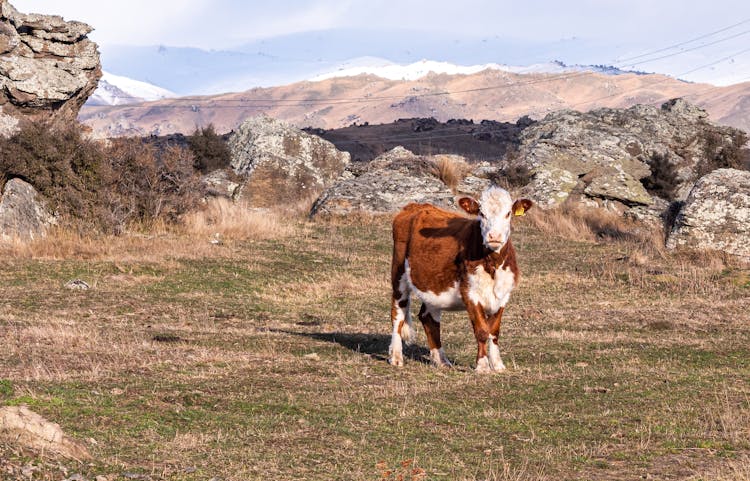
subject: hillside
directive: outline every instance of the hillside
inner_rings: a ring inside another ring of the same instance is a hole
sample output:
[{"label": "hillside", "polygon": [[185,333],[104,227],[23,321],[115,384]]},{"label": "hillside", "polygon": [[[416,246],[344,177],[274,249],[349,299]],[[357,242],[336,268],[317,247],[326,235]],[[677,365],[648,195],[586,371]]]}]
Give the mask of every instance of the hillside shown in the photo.
[{"label": "hillside", "polygon": [[443,122],[452,118],[487,119],[512,122],[524,115],[540,118],[552,111],[568,108],[584,111],[599,107],[627,107],[637,103],[658,104],[669,98],[684,97],[707,110],[713,121],[748,130],[750,126],[750,82],[726,87],[689,83],[660,75],[623,74],[614,76],[587,72],[556,74],[519,74],[495,70],[487,70],[468,75],[431,74],[412,81],[390,80],[371,75],[332,78],[316,82],[305,81],[272,88],[257,88],[243,92],[211,96],[174,98],[132,106],[85,106],[79,118],[99,136],[145,135],[192,132],[196,127],[214,123],[218,132],[226,132],[236,127],[245,118],[262,114],[289,121],[299,126],[331,129],[358,123],[388,123],[400,118],[433,117]]}]

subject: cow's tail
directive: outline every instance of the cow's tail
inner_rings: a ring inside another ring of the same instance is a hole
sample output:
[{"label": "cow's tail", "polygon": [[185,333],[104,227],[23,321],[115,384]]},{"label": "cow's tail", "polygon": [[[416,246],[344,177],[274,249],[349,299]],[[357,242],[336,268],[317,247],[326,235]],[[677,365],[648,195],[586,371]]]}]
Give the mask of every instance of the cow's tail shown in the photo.
[{"label": "cow's tail", "polygon": [[416,332],[413,325],[412,320],[410,314],[406,319],[401,329],[401,336],[403,340],[407,345],[412,345],[416,340]]}]

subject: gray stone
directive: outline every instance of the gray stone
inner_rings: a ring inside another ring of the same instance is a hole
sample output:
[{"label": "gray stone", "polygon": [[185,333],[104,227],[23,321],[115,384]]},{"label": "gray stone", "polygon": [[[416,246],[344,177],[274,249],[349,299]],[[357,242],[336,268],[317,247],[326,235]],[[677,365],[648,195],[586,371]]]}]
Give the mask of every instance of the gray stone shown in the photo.
[{"label": "gray stone", "polygon": [[232,157],[231,166],[236,173],[247,178],[242,187],[241,197],[254,207],[269,207],[281,204],[293,203],[317,195],[334,182],[344,171],[350,160],[350,153],[338,151],[333,144],[319,137],[305,133],[285,122],[267,117],[255,117],[245,121],[230,138],[228,142]]},{"label": "gray stone", "polygon": [[675,222],[667,241],[667,247],[674,249],[681,247],[718,250],[742,257],[750,258],[750,172],[731,169],[718,169],[701,178],[691,190],[682,208],[676,217]]},{"label": "gray stone", "polygon": [[223,197],[231,200],[235,200],[239,194],[241,186],[240,180],[236,178],[236,174],[226,169],[218,169],[204,176],[201,180],[207,195],[213,197]]},{"label": "gray stone", "polygon": [[19,13],[7,0],[0,0],[0,135],[8,136],[17,131],[20,122],[45,120],[55,126],[61,126],[76,121],[79,109],[95,89],[102,74],[97,45],[86,37],[92,28],[82,22],[67,22],[58,16]]},{"label": "gray stone", "polygon": [[641,181],[651,175],[650,160],[656,156],[667,157],[677,170],[677,199],[684,199],[701,171],[706,169],[706,151],[727,149],[739,133],[736,129],[710,124],[705,111],[680,99],[675,99],[663,104],[661,108],[645,105],[637,105],[627,109],[604,108],[584,113],[568,110],[554,112],[522,131],[519,146],[510,164],[527,168],[532,174],[532,182],[523,190],[542,207],[552,207],[567,199],[574,193],[579,200],[596,199],[621,202],[630,208],[649,206],[656,201],[643,187]]},{"label": "gray stone", "polygon": [[396,212],[410,202],[428,203],[445,207],[455,207],[454,195],[438,177],[436,167],[430,159],[418,156],[401,147],[396,147],[370,162],[366,171],[355,177],[343,178],[323,193],[316,201],[311,211],[311,216],[342,215],[354,212],[380,214]]},{"label": "gray stone", "polygon": [[31,185],[20,179],[11,179],[6,184],[0,202],[0,237],[7,240],[14,238],[28,240],[44,236],[48,228],[56,223],[56,219],[50,213],[45,206],[41,197]]}]

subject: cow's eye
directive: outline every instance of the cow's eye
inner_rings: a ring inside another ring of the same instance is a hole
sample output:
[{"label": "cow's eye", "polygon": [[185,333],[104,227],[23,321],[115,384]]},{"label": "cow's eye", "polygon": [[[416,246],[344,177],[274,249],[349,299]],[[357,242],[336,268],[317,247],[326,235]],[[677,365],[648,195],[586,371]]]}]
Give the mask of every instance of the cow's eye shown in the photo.
[{"label": "cow's eye", "polygon": [[506,218],[509,218],[511,214],[509,211],[506,215]]}]

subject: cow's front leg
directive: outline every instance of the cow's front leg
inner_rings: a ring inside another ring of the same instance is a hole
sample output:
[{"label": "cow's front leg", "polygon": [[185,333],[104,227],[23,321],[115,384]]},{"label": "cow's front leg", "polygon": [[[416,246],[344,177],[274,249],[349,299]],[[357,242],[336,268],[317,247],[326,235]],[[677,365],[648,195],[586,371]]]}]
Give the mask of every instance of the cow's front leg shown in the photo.
[{"label": "cow's front leg", "polygon": [[490,330],[484,310],[482,306],[467,299],[465,302],[467,310],[474,332],[477,343],[477,360],[476,371],[479,373],[489,373],[494,372],[491,362],[488,356],[488,342],[490,338]]},{"label": "cow's front leg", "polygon": [[498,344],[499,340],[499,333],[501,325],[501,321],[504,309],[502,306],[495,314],[491,315],[488,321],[489,327],[488,353],[488,357],[491,368],[493,371],[498,372],[505,370],[505,366],[501,358]]}]

